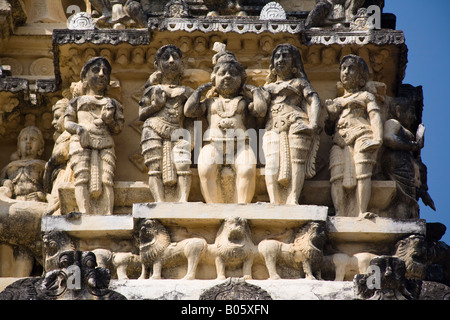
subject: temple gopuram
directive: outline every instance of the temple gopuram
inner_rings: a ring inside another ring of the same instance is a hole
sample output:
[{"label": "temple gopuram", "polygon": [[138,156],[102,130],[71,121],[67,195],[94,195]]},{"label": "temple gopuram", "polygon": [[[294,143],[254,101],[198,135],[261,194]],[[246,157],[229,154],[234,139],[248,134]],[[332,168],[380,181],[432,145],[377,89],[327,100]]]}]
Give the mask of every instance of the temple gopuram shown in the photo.
[{"label": "temple gopuram", "polygon": [[436,210],[427,182],[427,167],[422,161],[426,125],[422,121],[424,95],[421,87],[404,83],[408,50],[403,31],[396,29],[396,13],[385,12],[382,0],[0,0],[0,300],[450,300],[450,247],[441,240],[447,228],[442,223],[429,223],[420,216],[419,203]]}]

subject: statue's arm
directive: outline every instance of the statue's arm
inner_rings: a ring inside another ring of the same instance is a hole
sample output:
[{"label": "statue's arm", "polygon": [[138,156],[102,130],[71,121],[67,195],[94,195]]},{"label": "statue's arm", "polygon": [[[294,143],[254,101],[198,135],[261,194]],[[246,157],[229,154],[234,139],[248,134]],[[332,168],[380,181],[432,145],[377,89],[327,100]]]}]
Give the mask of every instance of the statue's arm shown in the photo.
[{"label": "statue's arm", "polygon": [[192,118],[200,116],[204,114],[206,110],[206,104],[202,103],[201,102],[201,98],[204,92],[212,87],[212,83],[208,83],[201,86],[194,91],[187,100],[184,106],[184,113],[186,117],[192,117]]}]

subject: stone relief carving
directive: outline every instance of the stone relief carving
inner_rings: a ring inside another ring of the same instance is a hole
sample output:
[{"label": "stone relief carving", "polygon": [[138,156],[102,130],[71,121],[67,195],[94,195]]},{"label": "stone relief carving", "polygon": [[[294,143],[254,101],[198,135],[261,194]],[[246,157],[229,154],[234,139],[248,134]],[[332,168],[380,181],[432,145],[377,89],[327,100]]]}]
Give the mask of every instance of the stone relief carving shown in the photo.
[{"label": "stone relief carving", "polygon": [[305,178],[312,178],[315,174],[315,159],[319,144],[319,119],[321,104],[318,95],[311,85],[304,71],[303,64],[300,53],[297,48],[289,44],[283,44],[276,47],[272,54],[269,77],[264,87],[266,91],[270,93],[270,101],[266,121],[266,132],[263,138],[263,149],[266,157],[265,178],[267,189],[271,203],[296,205],[298,202]]},{"label": "stone relief carving", "polygon": [[215,258],[215,262],[217,275],[217,279],[222,280],[226,279],[226,268],[242,268],[243,279],[252,279],[252,269],[254,257],[257,252],[257,248],[252,241],[250,228],[247,219],[236,217],[232,217],[224,220],[217,233],[214,244],[208,246],[208,250]]},{"label": "stone relief carving", "polygon": [[209,10],[207,16],[213,17],[221,15],[231,15],[233,14],[239,16],[246,16],[247,14],[242,10],[241,6],[242,0],[204,0],[203,2]]},{"label": "stone relief carving", "polygon": [[63,98],[55,103],[52,108],[53,114],[54,114],[52,123],[55,129],[54,138],[55,143],[53,148],[52,155],[45,165],[44,180],[44,189],[47,194],[47,199],[49,206],[47,214],[59,215],[60,213],[59,193],[58,189],[61,184],[65,182],[73,181],[73,173],[67,165],[69,160],[69,149],[71,134],[64,129],[64,117],[69,100],[68,98]]},{"label": "stone relief carving", "polygon": [[144,93],[140,102],[139,117],[144,123],[141,136],[141,148],[145,163],[148,169],[149,188],[154,199],[158,202],[166,200],[166,194],[175,186],[172,197],[174,201],[187,202],[191,185],[191,144],[184,133],[184,104],[193,91],[190,87],[180,85],[183,74],[182,54],[179,48],[173,45],[168,45],[160,48],[155,55],[155,71],[148,80]]},{"label": "stone relief carving", "polygon": [[75,178],[75,196],[79,211],[88,214],[96,213],[109,215],[113,214],[114,200],[113,182],[115,167],[115,156],[113,135],[119,134],[124,126],[123,106],[116,100],[105,96],[110,81],[111,66],[105,58],[99,57],[94,57],[85,64],[81,72],[83,94],[71,100],[66,108],[64,124],[65,129],[72,135],[70,141],[69,162]]},{"label": "stone relief carving", "polygon": [[354,281],[357,291],[357,295],[360,299],[373,300],[415,300],[419,298],[420,292],[420,282],[416,280],[411,280],[406,278],[406,268],[405,263],[401,259],[389,256],[380,256],[372,259],[370,264],[379,268],[380,272],[380,286],[376,287],[370,283],[370,277],[374,275],[364,274],[355,275]]},{"label": "stone relief carving", "polygon": [[7,287],[0,294],[0,300],[127,300],[124,296],[108,288],[110,280],[110,275],[109,270],[97,266],[96,257],[92,252],[72,251],[66,251],[59,254],[58,267],[59,268],[46,273],[44,277],[40,278],[27,278],[16,281]]},{"label": "stone relief carving", "polygon": [[[220,50],[213,58],[214,67],[211,77],[211,82],[200,86],[189,98],[184,107],[185,116],[192,117],[206,116],[208,127],[202,139],[206,142],[200,151],[198,159],[198,170],[202,195],[207,203],[250,203],[255,192],[256,174],[256,157],[249,143],[250,137],[245,124],[248,120],[247,115],[262,119],[266,115],[267,105],[263,89],[244,85],[247,77],[245,69],[232,53]],[[231,177],[232,182],[224,182],[226,175]],[[206,97],[202,101],[202,96],[207,90]],[[232,195],[227,195],[225,191],[231,191]],[[232,172],[227,171],[231,168]]]},{"label": "stone relief carving", "polygon": [[[183,279],[186,280],[194,280],[200,257],[207,248],[206,240],[201,238],[189,238],[172,244],[169,233],[161,223],[153,219],[145,219],[139,225],[139,241],[140,257],[142,264],[142,271],[140,279],[146,279],[150,277],[152,279],[161,279],[162,275],[162,268],[179,264],[183,263],[183,259],[187,259],[187,272]],[[151,274],[148,270],[152,270]]]},{"label": "stone relief carving", "polygon": [[317,0],[315,8],[310,12],[305,23],[305,28],[320,27],[330,24],[343,22],[348,23],[357,15],[358,11],[364,4],[365,0]]},{"label": "stone relief carving", "polygon": [[[327,100],[325,104],[328,113],[327,126],[327,133],[332,134],[334,144],[330,153],[331,193],[337,216],[357,216],[370,218],[372,214],[367,211],[371,193],[371,183],[372,171],[377,159],[377,153],[383,142],[383,128],[380,109],[375,96],[366,89],[366,85],[369,79],[369,73],[367,65],[363,59],[354,55],[347,55],[342,60],[340,66],[340,76],[344,91],[344,95],[333,100]],[[356,208],[351,207],[352,202]]]},{"label": "stone relief carving", "polygon": [[327,238],[325,223],[310,221],[300,228],[296,234],[293,242],[288,244],[275,240],[263,240],[258,245],[258,251],[263,257],[268,270],[270,279],[276,280],[280,278],[276,268],[277,265],[288,264],[296,269],[300,269],[306,279],[322,279],[320,270],[323,258],[323,248]]},{"label": "stone relief carving", "polygon": [[20,131],[17,144],[17,152],[11,156],[14,160],[4,167],[0,173],[0,191],[4,197],[24,201],[33,201],[46,202],[46,196],[43,187],[43,178],[45,166],[45,161],[40,159],[44,151],[44,140],[41,132],[37,127],[29,126]]},{"label": "stone relief carving", "polygon": [[[96,24],[100,27],[111,27],[115,29],[121,29],[133,26],[139,28],[145,28],[147,25],[147,14],[144,10],[141,1],[130,0],[89,0],[94,10],[93,15]],[[144,3],[149,1],[142,1]]]},{"label": "stone relief carving", "polygon": [[396,182],[397,188],[397,193],[396,198],[389,210],[391,216],[403,219],[419,219],[419,209],[418,200],[422,198],[423,203],[435,210],[436,208],[432,199],[428,192],[427,179],[427,169],[421,160],[420,155],[420,151],[424,146],[424,141],[425,127],[420,122],[423,100],[421,88],[410,88],[410,93],[411,97],[400,97],[392,100],[389,119],[384,124],[384,141],[385,149],[382,155],[381,161],[383,170],[390,179]]},{"label": "stone relief carving", "polygon": [[[395,246],[395,251],[391,256],[401,259],[405,264],[406,269],[405,274],[408,279],[417,279],[421,280],[425,279],[427,267],[431,264],[429,261],[429,255],[424,237],[417,235],[412,235],[398,241]],[[335,281],[349,281],[357,274],[366,274],[372,260],[380,255],[368,252],[362,252],[351,255],[351,256],[344,253],[337,253],[326,257],[327,260],[331,260],[335,269]]]},{"label": "stone relief carving", "polygon": [[268,292],[257,286],[248,283],[244,280],[240,278],[230,278],[226,282],[213,287],[205,291],[199,298],[199,300],[272,300],[272,298]]}]

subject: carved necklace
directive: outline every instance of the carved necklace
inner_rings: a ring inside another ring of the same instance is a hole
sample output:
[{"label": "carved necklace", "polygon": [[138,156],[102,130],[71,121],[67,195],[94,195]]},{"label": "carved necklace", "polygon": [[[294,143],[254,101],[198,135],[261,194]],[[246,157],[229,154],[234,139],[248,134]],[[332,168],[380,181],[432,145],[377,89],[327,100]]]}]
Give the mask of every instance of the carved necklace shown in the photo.
[{"label": "carved necklace", "polygon": [[225,103],[226,104],[228,105],[230,101],[232,102],[232,106],[231,110],[226,111],[222,100],[219,100],[217,106],[217,114],[222,118],[229,118],[234,117],[237,111],[238,107],[238,105],[241,99],[229,99],[231,100]]}]

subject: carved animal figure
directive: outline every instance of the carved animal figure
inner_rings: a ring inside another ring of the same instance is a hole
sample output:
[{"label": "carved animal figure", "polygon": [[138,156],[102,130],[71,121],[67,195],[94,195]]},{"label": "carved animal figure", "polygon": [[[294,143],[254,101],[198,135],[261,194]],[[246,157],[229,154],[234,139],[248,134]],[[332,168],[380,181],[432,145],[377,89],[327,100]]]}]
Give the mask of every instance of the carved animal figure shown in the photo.
[{"label": "carved animal figure", "polygon": [[225,271],[227,267],[230,268],[237,268],[242,266],[243,274],[244,279],[252,279],[252,268],[254,256],[258,250],[251,239],[251,233],[247,219],[236,217],[231,217],[224,220],[217,233],[214,244],[208,246],[208,250],[215,258],[216,271],[218,280],[222,280],[226,279]]},{"label": "carved animal figure", "polygon": [[130,252],[113,252],[107,249],[96,249],[92,251],[96,257],[98,266],[108,269],[112,272],[116,272],[118,280],[123,280],[129,279],[129,270],[139,270],[141,266],[141,260],[139,255],[134,254]]},{"label": "carved animal figure", "polygon": [[302,267],[306,279],[321,279],[321,271],[320,266],[323,259],[323,254],[322,250],[327,236],[324,223],[311,221],[300,228],[295,237],[294,242],[288,244],[275,240],[264,240],[259,243],[258,250],[264,259],[269,273],[270,279],[281,279],[276,269],[277,263],[282,263],[297,268]]},{"label": "carved animal figure", "polygon": [[142,264],[142,271],[140,279],[147,279],[149,275],[148,269],[152,268],[153,273],[150,279],[161,279],[162,268],[166,266],[173,266],[181,264],[187,259],[188,267],[184,280],[190,280],[195,279],[195,275],[199,260],[202,254],[206,251],[207,245],[206,240],[202,238],[189,238],[175,243],[171,243],[170,235],[162,224],[156,220],[152,219],[146,219],[139,225],[140,256]]},{"label": "carved animal figure", "polygon": [[330,258],[335,266],[335,281],[341,281],[348,280],[348,281],[352,280],[354,275],[359,274],[366,274],[367,270],[370,265],[370,261],[378,255],[370,253],[364,252],[362,253],[358,253],[351,256],[346,254],[342,253],[333,254]]},{"label": "carved animal figure", "polygon": [[406,268],[406,278],[424,279],[426,274],[426,269],[431,263],[428,258],[427,249],[424,237],[419,235],[412,235],[404,239],[398,241],[396,245],[396,251],[394,256],[401,259],[405,262]]},{"label": "carved animal figure", "polygon": [[[395,252],[394,257],[399,258],[405,262],[406,268],[406,277],[409,278],[424,279],[426,271],[426,269],[430,263],[427,260],[427,255],[424,237],[417,235],[412,235],[404,239],[398,241],[395,247]],[[335,268],[335,281],[352,280],[356,274],[365,274],[371,263],[371,260],[379,256],[375,254],[366,252],[362,252],[350,256],[344,253],[338,253],[326,258],[332,260]]]}]

